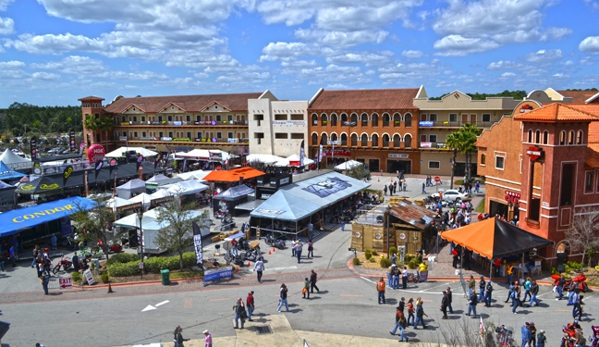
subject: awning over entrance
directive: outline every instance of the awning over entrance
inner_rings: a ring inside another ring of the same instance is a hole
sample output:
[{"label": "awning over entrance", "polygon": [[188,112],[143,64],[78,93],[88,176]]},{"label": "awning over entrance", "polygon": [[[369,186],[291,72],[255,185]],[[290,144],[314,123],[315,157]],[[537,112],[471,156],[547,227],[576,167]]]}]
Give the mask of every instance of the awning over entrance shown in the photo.
[{"label": "awning over entrance", "polygon": [[492,259],[521,253],[553,244],[553,242],[536,235],[528,232],[508,223],[497,219],[493,217],[467,226],[440,233],[441,237],[447,240],[451,241],[477,253],[489,259]]},{"label": "awning over entrance", "polygon": [[79,197],[73,197],[47,203],[7,212],[0,215],[0,237],[11,235],[21,230],[69,216],[80,211],[87,211],[97,206],[97,203],[91,200]]}]

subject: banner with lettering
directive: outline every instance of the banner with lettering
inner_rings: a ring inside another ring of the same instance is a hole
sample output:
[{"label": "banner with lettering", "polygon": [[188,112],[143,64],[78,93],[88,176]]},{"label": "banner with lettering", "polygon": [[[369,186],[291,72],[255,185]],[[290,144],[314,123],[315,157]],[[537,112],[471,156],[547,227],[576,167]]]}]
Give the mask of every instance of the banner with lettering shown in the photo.
[{"label": "banner with lettering", "polygon": [[63,187],[66,187],[66,184],[68,179],[71,175],[73,171],[73,167],[70,165],[66,167],[65,167],[63,171]]}]

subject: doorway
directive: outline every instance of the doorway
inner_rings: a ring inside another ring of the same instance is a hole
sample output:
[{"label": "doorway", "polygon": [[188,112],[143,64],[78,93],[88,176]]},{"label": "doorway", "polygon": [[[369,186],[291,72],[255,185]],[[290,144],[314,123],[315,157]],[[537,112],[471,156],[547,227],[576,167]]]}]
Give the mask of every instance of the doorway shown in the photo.
[{"label": "doorway", "polygon": [[402,170],[404,174],[411,174],[411,161],[409,160],[387,160],[387,172],[390,173],[402,172]]}]

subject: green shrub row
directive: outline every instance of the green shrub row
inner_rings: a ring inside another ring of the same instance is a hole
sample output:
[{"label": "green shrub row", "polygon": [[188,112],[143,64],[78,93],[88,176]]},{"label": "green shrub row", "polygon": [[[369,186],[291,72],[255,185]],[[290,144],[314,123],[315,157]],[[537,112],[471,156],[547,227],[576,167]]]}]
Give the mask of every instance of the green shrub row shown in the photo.
[{"label": "green shrub row", "polygon": [[110,265],[116,263],[126,263],[134,261],[139,259],[141,257],[137,254],[130,253],[126,253],[122,252],[124,253],[119,253],[109,256],[111,257],[107,260],[106,265]]},{"label": "green shrub row", "polygon": [[[179,255],[167,257],[151,257],[145,260],[144,261],[144,268],[147,273],[160,273],[161,269],[179,270]],[[123,263],[115,262],[111,264],[107,264],[107,268],[109,275],[115,277],[134,276],[140,274],[139,265],[139,260],[135,258],[135,260]],[[188,252],[183,254],[183,264],[184,268],[189,268],[196,264],[196,256],[194,252]]]}]

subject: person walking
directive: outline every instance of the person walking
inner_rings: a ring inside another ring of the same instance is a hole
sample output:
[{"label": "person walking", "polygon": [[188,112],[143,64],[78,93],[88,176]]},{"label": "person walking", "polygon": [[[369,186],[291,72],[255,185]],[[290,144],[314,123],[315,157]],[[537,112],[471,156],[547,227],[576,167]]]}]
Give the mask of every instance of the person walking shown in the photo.
[{"label": "person walking", "polygon": [[308,249],[307,258],[309,259],[314,257],[313,254],[314,246],[313,248],[313,243],[312,239],[309,239],[308,244]]},{"label": "person walking", "polygon": [[387,185],[385,184],[383,188],[384,196],[388,195],[387,194]]},{"label": "person walking", "polygon": [[253,270],[257,272],[257,279],[260,284],[261,282],[262,276],[265,269],[263,258],[264,257],[260,256],[254,266]]},{"label": "person walking", "polygon": [[565,279],[564,275],[561,275],[559,279],[556,282],[556,290],[558,294],[558,298],[556,298],[557,301],[561,300],[563,296],[563,288],[565,284]]},{"label": "person walking", "polygon": [[480,276],[479,287],[479,291],[478,302],[484,302],[485,300],[485,296],[486,282],[484,278],[484,276]]},{"label": "person walking", "polygon": [[39,276],[45,295],[49,295],[49,291],[48,287],[51,275],[50,276],[50,272],[44,269],[41,271],[41,275]]},{"label": "person walking", "polygon": [[540,305],[537,297],[539,290],[539,286],[536,281],[537,280],[532,280],[531,286],[530,288],[531,298],[529,303],[529,307],[536,306]]},{"label": "person walking", "polygon": [[248,321],[252,321],[252,315],[255,307],[254,296],[253,298],[254,291],[249,291],[248,294],[246,301],[246,302]]},{"label": "person walking", "polygon": [[512,313],[517,315],[516,308],[521,305],[520,296],[521,298],[521,290],[517,282],[516,281],[514,288],[512,292]]},{"label": "person walking", "polygon": [[[308,277],[306,277],[305,280],[304,285],[302,289],[303,300],[304,299],[310,299],[310,294],[309,290],[310,282]],[[307,294],[307,298],[306,296]]]},{"label": "person walking", "polygon": [[189,339],[184,339],[182,335],[182,331],[183,329],[179,326],[177,326],[174,332],[174,343],[175,341],[174,347],[184,347],[183,341],[189,341]]},{"label": "person walking", "polygon": [[573,304],[572,313],[573,319],[577,319],[576,318],[577,315],[578,317],[579,322],[582,318],[582,312],[581,301],[580,290],[576,287],[575,292],[572,296],[573,298],[572,300]]},{"label": "person walking", "polygon": [[385,304],[385,284],[384,279],[382,276],[378,282],[377,282],[376,286],[378,294],[378,304]]},{"label": "person walking", "polygon": [[240,329],[244,329],[244,324],[247,317],[247,313],[242,298],[238,298],[237,302],[233,307],[234,312],[235,310],[235,329],[239,329],[239,323],[238,325],[240,319],[241,321],[241,327]]},{"label": "person walking", "polygon": [[443,295],[441,303],[441,311],[443,312],[443,316],[442,319],[448,319],[447,313],[448,301],[447,293],[446,291],[442,291]]},{"label": "person walking", "polygon": [[295,250],[296,248],[295,253],[297,257],[297,263],[301,263],[301,255],[303,246],[300,240],[299,239],[296,241]]},{"label": "person walking", "polygon": [[422,194],[426,194],[426,189],[425,191],[426,186],[424,182],[422,184]]},{"label": "person walking", "polygon": [[525,323],[521,328],[521,332],[522,342],[521,346],[524,347],[529,346],[529,345],[531,338],[531,333],[529,328],[529,324],[530,323],[526,322]]},{"label": "person walking", "polygon": [[428,317],[428,315],[424,312],[423,308],[423,304],[421,300],[418,300],[416,306],[416,318],[414,324],[414,329],[417,329],[417,326],[421,321],[423,329],[427,329],[424,321],[424,316]]},{"label": "person walking", "polygon": [[408,271],[406,266],[404,266],[404,269],[402,273],[402,287],[404,290],[407,289]]},{"label": "person walking", "polygon": [[470,299],[468,303],[468,310],[466,314],[466,315],[470,316],[471,312],[473,312],[473,318],[477,318],[476,307],[476,306],[478,302],[478,298],[476,294],[474,293],[473,292],[470,296]]},{"label": "person walking", "polygon": [[208,330],[204,330],[203,333],[205,337],[205,347],[212,347],[212,337],[209,331]]},{"label": "person walking", "polygon": [[544,330],[540,330],[538,334],[537,335],[537,340],[536,347],[545,347],[546,338]]},{"label": "person walking", "polygon": [[395,324],[394,329],[388,332],[392,335],[395,335],[397,331],[397,330],[400,326],[400,319],[403,315],[402,313],[399,309],[399,307],[396,308],[395,317]]},{"label": "person walking", "polygon": [[492,297],[493,288],[491,280],[488,280],[486,287],[485,304],[486,307],[491,307]]},{"label": "person walking", "polygon": [[295,257],[296,255],[296,250],[295,246],[296,244],[296,240],[294,237],[291,242],[291,245],[292,257]]},{"label": "person walking", "polygon": [[308,224],[308,231],[310,239],[313,237],[313,225],[311,221]]},{"label": "person walking", "polygon": [[452,292],[450,287],[447,287],[446,291],[448,299],[448,308],[450,313],[453,314],[452,303]]},{"label": "person walking", "polygon": [[340,218],[340,223],[341,231],[344,231],[345,225],[345,217],[342,215]]},{"label": "person walking", "polygon": [[317,274],[312,268],[310,276],[310,292],[313,293],[313,290],[316,289],[318,293],[320,292],[318,287],[316,286],[317,278]]},{"label": "person walking", "polygon": [[413,302],[413,298],[409,298],[407,305],[407,309],[408,315],[407,324],[409,324],[413,325],[415,317],[414,313],[415,313],[414,303]]},{"label": "person walking", "polygon": [[395,267],[393,269],[393,282],[391,286],[394,289],[399,289],[399,284],[400,272],[399,268]]},{"label": "person walking", "polygon": [[31,268],[34,268],[36,261],[37,263],[37,258],[39,250],[39,246],[36,244],[32,252],[33,260],[32,258]]},{"label": "person walking", "polygon": [[523,301],[522,299],[523,304],[527,299],[530,295],[531,296],[530,290],[532,283],[532,281],[530,277],[527,277],[525,282],[523,286],[525,291],[524,292]]},{"label": "person walking", "polygon": [[530,337],[529,346],[531,346],[531,347],[536,345],[536,336],[537,330],[534,322],[529,322]]},{"label": "person walking", "polygon": [[16,246],[12,245],[11,246],[9,249],[9,257],[11,261],[12,267],[14,267],[16,266],[16,262],[17,258],[15,247]]},{"label": "person walking", "polygon": [[512,293],[515,287],[515,283],[514,282],[510,282],[509,284],[508,295],[506,301],[505,299],[505,303],[508,303],[511,298],[512,298]]},{"label": "person walking", "polygon": [[403,342],[404,338],[407,343],[409,339],[404,333],[406,326],[407,328],[407,324],[408,324],[404,315],[401,315],[400,317],[399,324],[400,338],[399,342]]},{"label": "person walking", "polygon": [[280,293],[279,304],[277,308],[277,312],[281,312],[282,305],[284,304],[287,312],[289,312],[290,311],[288,305],[287,296],[288,290],[285,284],[283,283],[280,288]]}]

